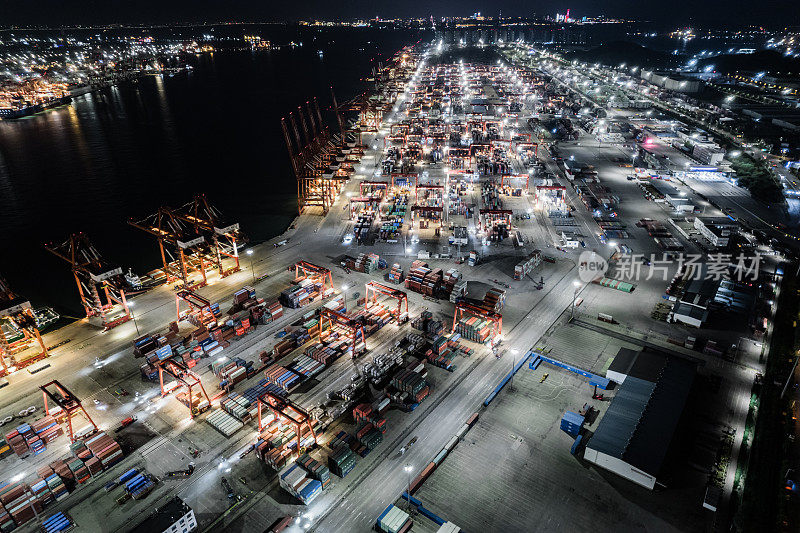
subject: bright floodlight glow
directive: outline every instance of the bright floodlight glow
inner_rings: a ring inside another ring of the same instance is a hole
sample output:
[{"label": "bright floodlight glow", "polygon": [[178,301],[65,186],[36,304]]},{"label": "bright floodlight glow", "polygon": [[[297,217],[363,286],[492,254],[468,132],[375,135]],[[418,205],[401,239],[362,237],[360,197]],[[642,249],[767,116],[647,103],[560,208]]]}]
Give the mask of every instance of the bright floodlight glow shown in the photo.
[{"label": "bright floodlight glow", "polygon": [[253,250],[252,249],[248,249],[246,252],[247,255],[251,255],[253,254]]}]

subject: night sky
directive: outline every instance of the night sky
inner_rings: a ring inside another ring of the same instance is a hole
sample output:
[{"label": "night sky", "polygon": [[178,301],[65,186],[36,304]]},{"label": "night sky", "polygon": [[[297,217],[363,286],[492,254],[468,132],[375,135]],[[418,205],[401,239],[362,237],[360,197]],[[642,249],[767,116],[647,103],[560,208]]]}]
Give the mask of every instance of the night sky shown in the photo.
[{"label": "night sky", "polygon": [[800,25],[800,2],[794,1],[697,0],[593,0],[568,1],[544,0],[533,2],[506,0],[483,1],[463,0],[404,1],[366,0],[347,0],[336,2],[328,0],[302,0],[293,2],[260,0],[0,0],[0,26],[17,25],[53,25],[107,23],[159,23],[164,22],[239,21],[258,22],[318,18],[390,17],[468,15],[476,11],[495,16],[502,10],[502,15],[541,16],[570,9],[574,17],[601,15],[636,18],[667,25],[728,24],[738,25],[761,24],[779,28],[789,25]]}]

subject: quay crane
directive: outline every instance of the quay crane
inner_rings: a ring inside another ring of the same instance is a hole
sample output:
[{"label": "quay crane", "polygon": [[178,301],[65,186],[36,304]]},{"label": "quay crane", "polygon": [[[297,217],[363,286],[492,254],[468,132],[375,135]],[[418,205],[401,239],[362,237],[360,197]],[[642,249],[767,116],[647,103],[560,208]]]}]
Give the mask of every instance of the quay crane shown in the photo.
[{"label": "quay crane", "polygon": [[[70,264],[87,318],[99,316],[106,331],[132,319],[126,295],[129,285],[120,267],[105,260],[84,233],[77,233],[70,236],[66,241],[59,245],[51,243],[44,245],[47,250]],[[108,318],[110,314],[117,305],[121,308],[122,314],[115,318]]]},{"label": "quay crane", "polygon": [[[240,230],[239,222],[224,221],[220,211],[210,204],[204,194],[196,194],[192,201],[175,210],[174,215],[179,219],[191,224],[197,234],[207,233],[207,239],[212,244],[215,262],[221,277],[225,277],[236,272],[240,271],[240,266],[238,249],[248,241]],[[234,260],[235,265],[227,270],[223,267],[222,255]]]},{"label": "quay crane", "polygon": [[[201,287],[207,285],[206,271],[207,265],[213,264],[213,260],[206,256],[209,247],[205,237],[194,228],[193,224],[181,218],[170,207],[160,207],[157,212],[137,221],[132,219],[127,222],[132,226],[138,228],[156,237],[158,243],[164,271],[169,282],[180,281],[187,287]],[[190,284],[189,275],[196,272],[203,279],[194,285]]]},{"label": "quay crane", "polygon": [[[314,97],[313,102],[307,101],[304,107],[299,105],[296,113],[290,112],[288,116],[281,119],[281,124],[293,171],[297,181],[298,206],[300,214],[308,207],[320,207],[323,214],[327,214],[336,197],[354,169],[351,162],[348,162],[349,149],[344,136],[343,124],[338,114],[339,108],[334,102],[334,108],[342,134],[333,134],[323,120],[318,101]],[[302,127],[303,134],[301,137],[298,121]]]},{"label": "quay crane", "polygon": [[[0,276],[0,366],[0,376],[6,375],[22,367],[33,363],[48,356],[47,349],[38,330],[34,313],[29,301],[15,294],[4,279]],[[37,355],[27,359],[21,363],[16,360],[15,355],[29,347],[35,340],[39,345],[42,351]],[[9,360],[10,366],[5,362],[7,357]]]}]

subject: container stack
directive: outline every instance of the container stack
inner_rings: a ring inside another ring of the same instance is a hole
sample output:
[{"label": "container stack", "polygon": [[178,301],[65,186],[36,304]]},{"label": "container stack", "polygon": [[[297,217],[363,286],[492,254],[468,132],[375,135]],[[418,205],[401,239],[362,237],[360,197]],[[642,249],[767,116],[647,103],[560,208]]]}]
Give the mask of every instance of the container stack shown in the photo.
[{"label": "container stack", "polygon": [[393,283],[397,284],[401,283],[404,279],[404,272],[399,263],[394,263],[392,266],[390,271],[388,275],[388,280]]},{"label": "container stack", "polygon": [[320,481],[323,490],[329,486],[331,482],[330,472],[328,467],[322,463],[314,459],[307,454],[303,454],[296,460],[296,464],[302,468],[311,478]]},{"label": "container stack", "polygon": [[299,384],[301,378],[298,374],[280,365],[274,364],[265,370],[265,376],[268,382],[276,385],[288,393],[291,389]]},{"label": "container stack", "polygon": [[259,303],[255,293],[255,289],[250,286],[246,286],[234,292],[233,299],[233,305],[231,309],[228,313],[232,314],[243,309],[248,309],[258,304]]},{"label": "container stack", "polygon": [[284,469],[279,475],[279,482],[282,488],[300,500],[303,504],[307,505],[313,501],[322,491],[322,484],[320,481],[307,477],[306,471],[296,464],[292,464]]},{"label": "container stack", "polygon": [[455,332],[459,333],[465,339],[482,344],[488,341],[493,329],[493,324],[491,321],[482,319],[477,317],[463,317],[456,325]]},{"label": "container stack", "polygon": [[290,335],[285,337],[274,346],[272,351],[272,355],[275,360],[278,360],[293,350],[297,347],[297,341],[295,336]]},{"label": "container stack", "polygon": [[34,518],[36,513],[42,512],[42,505],[37,497],[30,495],[30,489],[27,483],[23,482],[12,483],[0,485],[0,502],[6,514],[0,513],[0,525],[4,526],[3,531],[9,531],[14,528],[14,524],[21,526]]},{"label": "container stack", "polygon": [[20,433],[20,428],[24,429],[26,425],[21,425],[14,430],[6,434],[5,439],[10,447],[18,457],[24,457],[28,455],[30,451],[25,439]]},{"label": "container stack", "polygon": [[122,461],[123,456],[122,449],[117,441],[108,436],[104,431],[99,431],[84,441],[86,446],[92,454],[92,456],[97,458],[104,468],[109,468]]},{"label": "container stack", "polygon": [[69,493],[65,484],[61,477],[49,466],[42,468],[40,474],[46,482],[51,493],[56,501],[61,501],[67,497]]},{"label": "container stack", "polygon": [[471,251],[469,252],[468,261],[468,265],[471,266],[475,266],[478,262],[478,256],[476,251]]},{"label": "container stack", "polygon": [[460,272],[456,269],[453,268],[446,271],[443,277],[443,290],[446,294],[450,295],[451,299],[456,285],[458,284],[462,277]]},{"label": "container stack", "polygon": [[585,417],[571,411],[566,411],[561,420],[560,428],[568,434],[574,437],[577,437],[584,423]]},{"label": "container stack", "polygon": [[343,478],[352,471],[356,464],[356,456],[346,443],[339,443],[328,456],[328,466],[331,472],[340,477]]},{"label": "container stack", "polygon": [[378,518],[377,525],[379,530],[388,533],[406,533],[411,529],[412,521],[408,513],[393,505],[389,505]]},{"label": "container stack", "polygon": [[[71,529],[74,525],[69,517],[66,513],[60,511],[50,516],[45,518],[42,523],[42,530],[46,533],[57,533]],[[0,530],[5,531],[1,525],[0,526]]]},{"label": "container stack", "polygon": [[257,416],[258,411],[258,407],[256,403],[251,401],[244,396],[231,392],[221,403],[221,407],[224,411],[243,423],[245,423]]},{"label": "container stack", "polygon": [[367,273],[371,273],[379,269],[379,255],[372,253],[361,253],[356,261],[355,266],[355,270],[361,272]]},{"label": "container stack", "polygon": [[451,303],[456,303],[462,298],[466,295],[467,289],[467,281],[462,278],[455,282],[450,292],[449,299]]},{"label": "container stack", "polygon": [[296,373],[301,374],[307,378],[313,377],[321,372],[325,369],[325,364],[307,355],[300,355],[287,367]]},{"label": "container stack", "polygon": [[443,336],[439,336],[434,341],[431,348],[425,352],[425,356],[429,363],[446,370],[452,372],[455,368],[452,361],[453,353],[452,348],[448,346],[448,342],[447,338]]},{"label": "container stack", "polygon": [[124,487],[127,494],[134,500],[141,500],[151,493],[155,486],[154,482],[150,477],[150,476],[144,473],[138,473],[124,483]]},{"label": "container stack", "polygon": [[30,485],[31,492],[37,499],[43,508],[55,501],[53,495],[44,479],[40,478]]},{"label": "container stack", "polygon": [[406,403],[414,404],[418,404],[429,395],[430,390],[424,378],[414,370],[407,368],[398,372],[391,381],[391,385],[399,391],[408,394]]},{"label": "container stack", "polygon": [[226,437],[231,437],[235,432],[244,427],[243,423],[221,409],[213,409],[206,418],[206,420],[209,424]]},{"label": "container stack", "polygon": [[522,261],[515,266],[514,275],[514,280],[521,280],[536,269],[541,262],[542,258],[541,251],[535,249],[531,256]]},{"label": "container stack", "polygon": [[[268,412],[261,421],[262,430],[256,443],[256,452],[261,460],[278,470],[284,467],[289,460],[297,454],[297,435],[294,425],[287,423],[283,418],[275,416],[272,412]],[[301,429],[301,433],[299,437],[301,449],[313,446],[315,442],[314,437],[310,429],[304,425]],[[319,425],[318,421],[314,420],[310,424],[316,432]]]},{"label": "container stack", "polygon": [[316,300],[321,295],[322,289],[322,284],[314,282],[308,279],[304,279],[297,284],[281,292],[279,300],[285,307],[294,308],[300,308]]},{"label": "container stack", "polygon": [[82,460],[76,457],[76,458],[67,461],[67,465],[72,472],[75,480],[78,484],[82,484],[88,481],[92,477],[88,469]]},{"label": "container stack", "polygon": [[375,449],[383,440],[383,433],[371,423],[367,422],[357,431],[356,436],[361,444],[369,450]]},{"label": "container stack", "polygon": [[482,307],[488,311],[499,313],[502,309],[504,305],[506,294],[504,290],[496,288],[491,288],[486,293],[483,300]]},{"label": "container stack", "polygon": [[433,296],[438,293],[442,282],[442,269],[430,269],[425,261],[415,260],[412,264],[411,268],[405,280],[405,286],[409,289],[427,296]]},{"label": "container stack", "polygon": [[413,328],[422,331],[430,336],[434,337],[442,334],[444,327],[442,320],[433,320],[433,316],[431,312],[427,311],[423,311],[418,318],[412,321],[411,324]]}]

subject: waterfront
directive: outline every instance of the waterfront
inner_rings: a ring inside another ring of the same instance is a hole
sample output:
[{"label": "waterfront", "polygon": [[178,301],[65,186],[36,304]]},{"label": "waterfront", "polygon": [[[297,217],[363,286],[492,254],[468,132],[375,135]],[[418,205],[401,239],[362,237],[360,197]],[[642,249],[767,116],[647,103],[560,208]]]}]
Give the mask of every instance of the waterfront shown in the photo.
[{"label": "waterfront", "polygon": [[369,74],[374,56],[393,53],[407,35],[383,31],[379,42],[375,32],[365,31],[343,34],[332,31],[306,38],[304,46],[273,51],[219,51],[197,57],[192,71],[169,76],[151,76],[74,98],[72,104],[21,120],[0,122],[0,227],[4,228],[1,245],[7,258],[1,271],[15,289],[39,305],[53,305],[67,315],[80,316],[80,308],[68,265],[47,253],[41,244],[65,239],[70,232],[85,231],[103,255],[125,268],[131,267],[141,274],[159,265],[156,240],[126,224],[128,217],[143,217],[163,205],[179,206],[201,191],[232,220],[237,220],[253,241],[263,241],[282,232],[296,214],[295,183],[280,128],[280,117],[315,95],[324,109],[330,102],[330,85],[334,86],[341,102],[363,90],[366,84],[358,80]]}]

